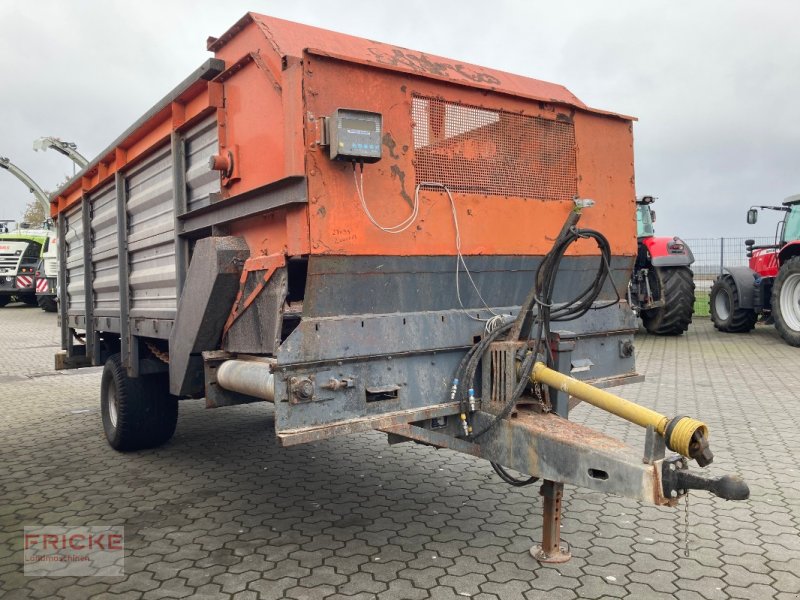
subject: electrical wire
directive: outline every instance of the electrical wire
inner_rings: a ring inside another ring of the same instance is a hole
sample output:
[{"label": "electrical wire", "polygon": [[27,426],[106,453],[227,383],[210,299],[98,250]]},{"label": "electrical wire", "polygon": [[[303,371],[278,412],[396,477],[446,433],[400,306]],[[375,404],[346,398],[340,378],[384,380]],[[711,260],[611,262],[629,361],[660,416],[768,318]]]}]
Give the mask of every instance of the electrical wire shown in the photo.
[{"label": "electrical wire", "polygon": [[450,204],[455,232],[456,262],[455,271],[455,283],[457,300],[461,309],[470,319],[480,321],[488,321],[479,317],[474,317],[467,309],[464,305],[461,295],[460,284],[460,272],[462,267],[478,297],[486,310],[493,316],[492,318],[499,316],[488,304],[483,297],[464,259],[462,252],[462,247],[461,236],[455,201],[448,186],[444,184],[436,182],[421,182],[417,184],[415,194],[418,194],[420,187],[427,187],[440,188],[446,192]]},{"label": "electrical wire", "polygon": [[[430,187],[441,188],[446,192],[450,204],[455,232],[456,260],[455,273],[455,284],[457,300],[461,309],[470,319],[483,322],[490,321],[496,317],[501,316],[490,307],[483,297],[463,257],[461,236],[455,201],[449,188],[444,184],[433,182],[420,182],[415,186],[414,200],[411,214],[397,225],[387,226],[380,224],[372,214],[368,207],[365,196],[363,178],[363,163],[360,163],[360,178],[356,172],[356,163],[353,162],[354,185],[363,210],[372,224],[382,231],[392,234],[398,234],[407,230],[418,217],[420,204],[419,195],[421,187]],[[460,273],[462,268],[485,309],[493,316],[489,319],[483,319],[472,315],[464,305],[461,295],[460,282]]]},{"label": "electrical wire", "polygon": [[360,179],[356,173],[356,163],[353,161],[353,171],[355,188],[363,210],[371,223],[379,229],[390,234],[398,234],[407,230],[415,221],[419,213],[419,185],[415,194],[414,201],[411,214],[401,222],[396,225],[390,226],[381,225],[374,217],[370,211],[367,205],[364,193],[363,176],[363,163],[360,164]]}]

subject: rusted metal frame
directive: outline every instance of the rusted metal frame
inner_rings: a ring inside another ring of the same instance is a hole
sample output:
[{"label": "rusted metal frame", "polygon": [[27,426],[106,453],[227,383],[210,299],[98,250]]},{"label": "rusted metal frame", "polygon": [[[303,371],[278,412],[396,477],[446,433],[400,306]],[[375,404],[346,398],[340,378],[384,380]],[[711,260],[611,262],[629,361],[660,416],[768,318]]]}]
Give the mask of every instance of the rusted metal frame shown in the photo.
[{"label": "rusted metal frame", "polygon": [[567,562],[571,557],[568,546],[561,543],[561,514],[564,484],[552,481],[545,481],[541,487],[540,493],[543,498],[543,516],[542,543],[531,547],[531,553],[534,558],[543,563],[560,563]]},{"label": "rusted metal frame", "polygon": [[[538,561],[546,563],[559,563],[566,562],[571,557],[568,547],[561,542],[561,525],[563,492],[564,486],[563,482],[550,480],[544,480],[541,486],[540,493],[543,497],[542,530],[542,542],[531,549],[531,553]],[[569,374],[571,370],[571,361],[572,353],[576,346],[576,335],[572,332],[560,331],[552,332],[550,342],[556,368],[561,373]],[[550,400],[553,411],[556,415],[568,419],[570,394],[562,390],[551,387],[549,391]]]},{"label": "rusted metal frame", "polygon": [[120,318],[120,345],[121,363],[126,369],[130,377],[138,376],[139,371],[138,358],[138,338],[131,335],[129,318],[130,310],[129,266],[127,201],[126,178],[121,172],[116,172],[115,177],[115,185],[117,208],[118,269],[119,283]]},{"label": "rusted metal frame", "polygon": [[365,359],[369,360],[392,359],[458,351],[468,351],[471,346],[465,345],[453,346],[439,347],[431,349],[412,350],[399,352],[388,352],[364,356],[360,355],[356,356],[336,357],[310,361],[288,363],[281,363],[281,367],[287,371],[291,370],[300,369],[304,370],[322,368],[332,365],[361,364]]},{"label": "rusted metal frame", "polygon": [[[245,262],[240,279],[240,286],[230,314],[223,329],[222,336],[224,340],[230,328],[241,315],[248,309],[258,296],[265,288],[270,279],[277,269],[284,266],[287,262],[284,254],[276,254],[249,259]],[[264,271],[264,274],[261,280],[242,303],[242,299],[249,274]]]},{"label": "rusted metal frame", "polygon": [[171,137],[172,172],[174,209],[174,231],[176,278],[176,303],[180,299],[186,275],[188,250],[188,242],[179,235],[181,222],[180,217],[187,211],[186,172],[185,140],[183,134],[173,130]]},{"label": "rusted metal frame", "polygon": [[[619,440],[553,414],[538,414],[520,407],[516,418],[502,420],[481,438],[481,457],[512,469],[558,483],[565,483],[658,505],[669,504],[661,493],[660,472],[660,460],[647,465],[643,462],[641,451],[636,451]],[[473,414],[474,427],[481,430],[492,416],[479,411]]]},{"label": "rusted metal frame", "polygon": [[93,241],[91,230],[91,201],[89,195],[84,195],[82,200],[81,211],[83,234],[84,291],[84,304],[86,329],[85,342],[85,354],[88,359],[94,359],[94,351],[98,344],[98,336],[95,328],[93,314],[94,309],[92,251]]},{"label": "rusted metal frame", "polygon": [[59,282],[58,291],[60,310],[59,311],[61,342],[61,348],[67,352],[67,356],[71,356],[72,352],[72,336],[70,330],[67,312],[68,307],[66,255],[67,248],[66,243],[66,214],[61,214],[57,217],[58,247],[58,252],[60,257],[58,278],[59,276]]},{"label": "rusted metal frame", "polygon": [[454,437],[450,435],[418,426],[411,423],[406,423],[381,429],[381,431],[401,436],[416,441],[435,446],[439,448],[447,448],[462,453],[480,457],[480,446],[462,439]]},{"label": "rusted metal frame", "polygon": [[429,407],[400,411],[378,415],[372,415],[342,422],[315,427],[280,431],[277,435],[281,446],[289,446],[322,440],[333,436],[375,430],[384,431],[398,425],[458,414],[459,408],[458,403],[447,403]]}]

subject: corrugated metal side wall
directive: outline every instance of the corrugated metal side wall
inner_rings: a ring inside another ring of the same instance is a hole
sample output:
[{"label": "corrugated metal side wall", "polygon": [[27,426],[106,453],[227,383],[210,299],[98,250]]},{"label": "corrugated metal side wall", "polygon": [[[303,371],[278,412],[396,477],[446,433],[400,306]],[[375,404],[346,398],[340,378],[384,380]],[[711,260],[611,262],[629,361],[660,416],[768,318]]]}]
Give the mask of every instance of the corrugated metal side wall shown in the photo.
[{"label": "corrugated metal side wall", "polygon": [[120,310],[119,294],[118,247],[116,196],[116,190],[113,182],[106,185],[93,195],[91,216],[92,254],[92,282],[94,305],[94,316],[101,317],[118,317]]},{"label": "corrugated metal side wall", "polygon": [[[175,209],[173,164],[181,164],[172,155],[170,146],[166,146],[124,174],[124,196],[126,200],[127,232],[127,254],[129,273],[129,319],[174,319],[177,305],[175,250]],[[89,196],[91,231],[84,235],[81,208],[79,204],[65,213],[68,316],[81,317],[86,315],[84,277],[85,263],[84,244],[88,239],[91,246],[90,274],[92,285],[91,294],[93,317],[121,317],[119,278],[120,251],[118,224],[118,193],[114,181],[110,181]],[[219,173],[208,168],[208,158],[218,150],[216,116],[212,115],[185,132],[183,138],[187,206],[189,211],[210,205],[212,194],[220,191]],[[104,325],[116,330],[115,322],[103,320]],[[80,323],[73,318],[71,322],[73,327]]]},{"label": "corrugated metal side wall", "polygon": [[65,255],[67,279],[66,285],[67,299],[67,315],[85,315],[85,295],[84,274],[85,270],[84,259],[84,236],[81,207],[80,203],[65,213],[65,235],[66,257]]},{"label": "corrugated metal side wall", "polygon": [[220,178],[218,172],[210,170],[208,166],[208,159],[218,151],[218,137],[216,116],[212,116],[188,131],[185,138],[187,202],[189,212],[211,204],[210,195],[220,191]]},{"label": "corrugated metal side wall", "polygon": [[130,305],[130,318],[140,318],[173,319],[177,302],[176,298],[174,230],[174,209],[171,153],[168,146],[133,170],[126,178],[126,195],[127,199]]}]

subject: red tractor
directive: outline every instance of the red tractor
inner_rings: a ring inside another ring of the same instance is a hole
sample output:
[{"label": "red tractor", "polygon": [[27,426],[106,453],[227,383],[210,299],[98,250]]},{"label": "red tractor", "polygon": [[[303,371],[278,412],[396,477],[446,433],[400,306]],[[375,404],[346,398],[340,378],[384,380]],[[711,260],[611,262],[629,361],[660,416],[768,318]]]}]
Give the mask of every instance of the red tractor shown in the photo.
[{"label": "red tractor", "polygon": [[785,341],[792,346],[800,346],[800,194],[788,198],[779,206],[761,206],[749,208],[746,222],[753,224],[757,222],[759,208],[784,212],[783,218],[776,227],[775,244],[756,246],[752,240],[745,241],[750,267],[727,267],[713,285],[710,298],[711,314],[714,325],[721,332],[748,332],[753,329],[759,317],[766,323],[774,322],[776,328]]},{"label": "red tractor", "polygon": [[655,213],[650,206],[656,199],[652,196],[644,196],[637,199],[637,223],[638,253],[628,291],[629,303],[641,318],[645,329],[652,334],[663,335],[679,335],[686,331],[692,320],[695,299],[693,273],[689,266],[694,262],[693,254],[687,245],[678,237],[655,237],[654,227]]}]

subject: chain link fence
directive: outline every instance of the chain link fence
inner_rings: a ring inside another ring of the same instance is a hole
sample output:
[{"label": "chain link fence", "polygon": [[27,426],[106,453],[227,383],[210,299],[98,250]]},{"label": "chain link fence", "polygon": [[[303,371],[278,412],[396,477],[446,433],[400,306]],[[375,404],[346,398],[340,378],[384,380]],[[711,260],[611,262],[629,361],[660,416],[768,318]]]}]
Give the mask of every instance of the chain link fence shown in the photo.
[{"label": "chain link fence", "polygon": [[692,266],[696,281],[701,280],[712,280],[721,273],[724,267],[744,266],[748,264],[745,245],[746,239],[754,239],[756,245],[774,244],[774,237],[747,238],[682,238],[690,248],[696,261]]},{"label": "chain link fence", "polygon": [[694,279],[696,287],[696,300],[694,310],[695,316],[706,316],[710,315],[709,302],[709,294],[714,280],[722,271],[724,267],[743,266],[749,265],[745,247],[745,239],[754,239],[756,245],[774,244],[774,237],[758,237],[752,238],[736,237],[734,238],[683,238],[695,257],[695,262],[691,267],[694,273]]}]

